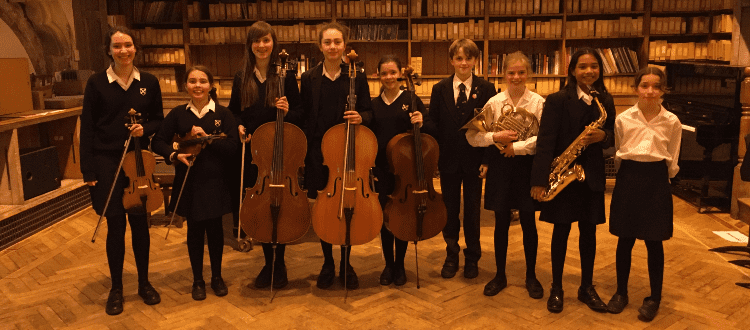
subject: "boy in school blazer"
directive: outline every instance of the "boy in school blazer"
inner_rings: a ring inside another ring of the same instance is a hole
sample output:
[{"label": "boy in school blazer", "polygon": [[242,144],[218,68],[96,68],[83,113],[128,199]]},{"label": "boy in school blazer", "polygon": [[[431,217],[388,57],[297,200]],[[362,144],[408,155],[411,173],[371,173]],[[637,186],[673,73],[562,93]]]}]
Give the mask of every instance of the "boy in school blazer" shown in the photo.
[{"label": "boy in school blazer", "polygon": [[447,212],[447,223],[443,231],[446,247],[447,256],[440,275],[445,278],[452,278],[458,270],[458,254],[460,250],[458,243],[460,228],[459,216],[461,201],[461,187],[463,183],[464,217],[464,234],[467,246],[464,252],[466,258],[464,272],[465,278],[475,278],[478,274],[477,262],[481,256],[481,248],[479,240],[479,219],[481,202],[482,180],[478,174],[485,148],[473,147],[469,144],[461,127],[472,119],[476,108],[482,108],[489,99],[496,94],[494,85],[473,74],[472,70],[479,56],[479,51],[475,43],[468,39],[460,39],[453,42],[449,49],[449,54],[455,73],[434,86],[432,91],[428,114],[431,120],[424,124],[431,126],[425,128],[436,132],[440,150],[438,165],[443,196]]}]

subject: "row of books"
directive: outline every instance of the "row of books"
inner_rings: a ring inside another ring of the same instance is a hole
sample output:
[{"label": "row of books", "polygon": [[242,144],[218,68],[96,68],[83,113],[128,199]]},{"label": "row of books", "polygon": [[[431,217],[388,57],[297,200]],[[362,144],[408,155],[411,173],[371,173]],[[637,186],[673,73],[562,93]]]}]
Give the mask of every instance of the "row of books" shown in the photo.
[{"label": "row of books", "polygon": [[731,33],[733,30],[733,15],[725,14],[720,15],[713,16],[713,24],[712,29],[714,33]]},{"label": "row of books", "polygon": [[[551,54],[545,54],[541,53],[527,54],[525,55],[530,58],[532,72],[528,72],[527,74],[561,74],[560,64],[561,56],[559,51],[555,51]],[[486,72],[490,75],[503,75],[503,65],[508,54],[490,54],[488,59],[489,65]]]},{"label": "row of books", "polygon": [[[526,82],[526,88],[543,96],[546,96],[555,92],[559,91],[561,87],[561,82],[562,78],[545,78],[540,77],[536,78],[528,78]],[[505,78],[489,78],[489,81],[494,84],[497,91],[500,92],[507,90],[508,86],[504,79]]]},{"label": "row of books", "polygon": [[194,1],[186,6],[188,21],[197,21],[206,19],[216,21],[255,19],[259,18],[259,6],[257,2],[209,3],[207,7],[207,12],[204,12],[204,4]]},{"label": "row of books", "polygon": [[141,29],[133,29],[133,38],[141,45],[183,45],[183,29],[155,29],[148,27]]},{"label": "row of books", "polygon": [[353,18],[382,17],[408,17],[408,0],[336,0],[336,17]]},{"label": "row of books", "polygon": [[[674,34],[697,33],[708,33],[709,23],[709,17],[692,17],[688,18],[684,17],[651,17],[650,34]],[[691,24],[688,28],[688,20]]]},{"label": "row of books", "polygon": [[[562,38],[562,27],[563,23],[562,19],[552,19],[549,21],[537,21],[525,20],[525,38]],[[521,20],[519,19],[517,22]]]},{"label": "row of books", "polygon": [[511,15],[534,14],[554,14],[561,13],[560,0],[517,0],[513,1],[501,0],[487,0],[486,7],[490,15]]},{"label": "row of books", "polygon": [[644,10],[644,0],[566,0],[565,3],[567,13],[604,13],[619,12],[642,11]]},{"label": "row of books", "polygon": [[215,88],[216,88],[217,97],[222,98],[230,98],[231,96],[231,92],[232,88],[233,80],[229,79],[224,79],[222,80],[215,80],[213,86]]},{"label": "row of books", "polygon": [[138,53],[143,57],[143,63],[147,65],[164,64],[185,64],[185,54],[184,49],[180,48],[161,48],[155,49],[151,48],[147,48]]},{"label": "row of books", "polygon": [[419,17],[423,16],[430,17],[461,16],[469,15],[470,16],[484,16],[485,0],[411,0],[411,7],[412,17]]},{"label": "row of books", "polygon": [[152,74],[158,78],[159,83],[162,93],[175,93],[179,92],[179,86],[181,83],[177,81],[174,68],[148,68],[147,71]]},{"label": "row of books", "polygon": [[633,94],[634,77],[624,76],[618,76],[616,77],[604,77],[604,84],[610,94]]},{"label": "row of books", "polygon": [[[639,67],[639,63],[637,53],[632,49],[625,47],[615,47],[611,48],[594,48],[602,58],[604,67],[600,69],[603,74],[634,73],[638,71]],[[569,65],[572,54],[578,49],[574,47],[568,47],[566,50],[567,58],[566,56],[565,69]]]},{"label": "row of books", "polygon": [[621,17],[617,20],[601,20],[591,19],[575,21],[568,21],[566,25],[566,29],[565,33],[567,38],[591,38],[595,37],[599,38],[623,36],[637,36],[642,34],[643,26],[643,17],[634,18],[628,17]]},{"label": "row of books", "polygon": [[[249,31],[249,26],[242,27],[220,27],[198,28],[189,28],[189,39],[191,44],[218,44],[241,43],[245,43],[248,29]],[[279,32],[278,27],[274,27],[278,39],[280,30]]]},{"label": "row of books", "polygon": [[133,18],[135,22],[145,23],[158,22],[180,22],[182,18],[181,3],[178,1],[154,1],[136,0],[133,4],[134,7]]},{"label": "row of books", "polygon": [[108,15],[107,18],[108,25],[109,27],[120,26],[127,26],[125,16],[123,15]]},{"label": "row of books", "polygon": [[450,41],[462,38],[477,39],[484,39],[484,20],[479,20],[477,21],[472,19],[467,22],[451,22],[444,24],[426,24],[415,23],[411,24],[412,34],[412,40],[422,40],[426,41],[433,40],[446,40]]},{"label": "row of books", "polygon": [[711,40],[706,43],[687,42],[683,43],[670,43],[664,40],[658,40],[649,42],[649,60],[707,60],[730,61],[732,56],[732,45],[730,40]]},{"label": "row of books", "polygon": [[333,2],[329,0],[330,1],[286,1],[282,2],[272,1],[261,1],[262,5],[262,13],[261,17],[270,19],[311,18],[330,18],[332,9]]},{"label": "row of books", "polygon": [[[423,74],[423,57],[414,56],[410,58],[409,65],[413,68],[415,73]],[[484,69],[484,62],[483,51],[480,50],[477,60],[473,69],[473,73],[480,75]],[[445,70],[445,72],[428,72],[425,74],[451,74],[447,71],[452,71],[450,70]],[[434,60],[431,57],[430,60]],[[446,68],[444,66],[441,68]],[[448,66],[447,62],[446,66]]]},{"label": "row of books", "polygon": [[670,92],[677,93],[716,94],[734,95],[736,89],[735,80],[731,79],[725,79],[705,77],[694,77],[676,76],[673,80],[673,90]]},{"label": "row of books", "polygon": [[711,10],[732,9],[734,5],[734,0],[653,0],[652,7],[652,11],[698,11]]},{"label": "row of books", "polygon": [[407,39],[406,30],[399,31],[399,24],[361,24],[350,26],[350,40],[365,40],[369,41],[380,40],[397,40],[401,39],[403,40]]}]

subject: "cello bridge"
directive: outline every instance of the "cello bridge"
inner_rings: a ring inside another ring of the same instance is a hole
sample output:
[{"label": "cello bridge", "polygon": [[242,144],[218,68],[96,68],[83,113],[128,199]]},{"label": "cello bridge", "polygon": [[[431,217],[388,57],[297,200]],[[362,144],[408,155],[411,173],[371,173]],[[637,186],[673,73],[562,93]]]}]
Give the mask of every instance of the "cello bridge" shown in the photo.
[{"label": "cello bridge", "polygon": [[272,188],[283,188],[286,186],[283,184],[269,184],[269,187]]}]

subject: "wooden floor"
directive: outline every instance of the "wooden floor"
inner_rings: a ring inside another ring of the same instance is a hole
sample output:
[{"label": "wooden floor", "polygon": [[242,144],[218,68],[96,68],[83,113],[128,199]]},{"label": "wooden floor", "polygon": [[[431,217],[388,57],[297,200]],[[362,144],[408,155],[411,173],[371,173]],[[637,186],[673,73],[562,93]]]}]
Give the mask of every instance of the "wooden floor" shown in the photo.
[{"label": "wooden floor", "polygon": [[[263,265],[261,248],[243,254],[225,246],[223,273],[231,293],[223,298],[215,297],[209,288],[206,301],[192,301],[190,293],[192,280],[185,242],[186,228],[173,229],[165,242],[165,228],[151,228],[151,282],[161,294],[162,303],[152,306],[146,306],[136,294],[137,282],[132,250],[128,247],[125,266],[125,312],[117,316],[105,315],[104,306],[110,285],[105,249],[106,225],[95,243],[89,242],[98,216],[89,208],[0,253],[0,329],[36,329],[59,328],[86,329],[194,328],[231,329],[508,329],[539,328],[570,329],[588,328],[659,329],[750,329],[750,290],[736,286],[734,282],[750,282],[749,271],[729,264],[727,260],[749,257],[711,253],[708,248],[726,245],[712,230],[739,230],[747,234],[747,226],[722,213],[697,214],[695,208],[675,197],[675,237],[665,243],[665,283],[661,309],[656,319],[650,323],[639,321],[637,309],[649,291],[645,246],[639,241],[634,249],[630,285],[630,305],[619,315],[594,313],[576,299],[580,276],[576,228],[571,234],[564,279],[565,309],[561,314],[550,314],[545,308],[551,282],[549,245],[552,225],[538,223],[540,238],[537,274],[545,289],[545,299],[536,300],[529,298],[524,288],[524,265],[520,227],[517,222],[512,225],[507,272],[510,286],[494,297],[482,296],[483,287],[495,274],[493,250],[493,215],[487,211],[482,212],[482,244],[484,249],[479,278],[468,280],[460,276],[446,280],[438,275],[445,255],[441,236],[419,243],[419,263],[422,288],[417,290],[413,244],[407,254],[408,283],[402,287],[379,285],[378,279],[383,266],[379,239],[353,249],[352,264],[359,275],[360,289],[349,292],[348,299],[344,299],[345,292],[338,282],[328,290],[316,289],[315,280],[322,264],[320,246],[312,234],[303,243],[289,246],[286,254],[290,284],[269,303],[269,291],[248,287]],[[594,281],[603,299],[606,303],[615,291],[615,254],[616,238],[609,234],[607,224],[598,227],[598,242]],[[206,255],[205,277],[211,276]],[[126,242],[130,246],[129,230]]]}]

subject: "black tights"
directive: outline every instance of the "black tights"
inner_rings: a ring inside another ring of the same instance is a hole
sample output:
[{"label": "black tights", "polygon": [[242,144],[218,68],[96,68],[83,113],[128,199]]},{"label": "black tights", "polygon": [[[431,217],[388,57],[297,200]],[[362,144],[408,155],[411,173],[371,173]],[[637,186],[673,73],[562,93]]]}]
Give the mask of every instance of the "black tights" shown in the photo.
[{"label": "black tights", "polygon": [[[270,267],[273,262],[274,264],[274,253],[273,244],[269,243],[262,243],[262,247],[264,255],[265,261],[265,265]],[[275,265],[284,265],[284,257],[286,244],[276,244],[275,255],[276,253]]]},{"label": "black tights", "polygon": [[[581,263],[581,287],[585,288],[593,284],[593,272],[596,250],[596,225],[585,221],[578,221],[579,233],[579,248]],[[571,224],[554,224],[551,245],[551,251],[552,271],[553,279],[552,286],[556,288],[562,288],[562,278],[567,248],[568,237],[571,229]]]},{"label": "black tights", "polygon": [[[650,241],[646,240],[645,243],[647,249],[648,259],[648,268],[651,291],[651,299],[657,302],[660,302],[662,290],[664,267],[664,253],[662,241]],[[618,241],[616,255],[617,286],[617,293],[627,296],[627,289],[631,265],[631,257],[636,238],[630,238],[620,237]]]},{"label": "black tights", "polygon": [[[324,257],[324,265],[334,265],[334,261],[332,251],[332,244],[320,240],[321,245]],[[347,266],[351,267],[349,260],[351,255],[351,246],[346,247],[346,250],[342,245],[341,252],[341,262],[343,264],[345,259]]]},{"label": "black tights", "polygon": [[194,281],[202,281],[203,279],[204,236],[207,237],[210,262],[211,264],[212,278],[221,277],[221,268],[223,249],[223,242],[224,238],[223,231],[223,225],[221,217],[207,219],[200,221],[188,221],[187,236],[187,242],[188,250]]},{"label": "black tights", "polygon": [[[535,271],[538,243],[538,237],[535,220],[535,216],[532,205],[531,210],[520,210],[520,220],[523,236],[523,242],[526,265],[526,278],[531,279],[536,278]],[[497,270],[497,276],[505,277],[505,270],[507,257],[508,237],[508,232],[511,220],[511,210],[505,211],[495,211],[495,226],[494,235],[495,255]]]},{"label": "black tights", "polygon": [[[108,231],[106,245],[106,250],[112,284],[112,289],[123,289],[122,277],[125,252],[125,244],[124,240],[126,227],[126,217],[124,213],[120,215],[107,217]],[[127,215],[127,221],[130,225],[131,231],[131,239],[138,275],[138,279],[139,285],[148,283],[148,271],[150,240],[147,221],[145,215]]]},{"label": "black tights", "polygon": [[[397,238],[383,225],[381,229],[381,240],[383,253],[386,263],[386,267],[402,269],[404,268],[404,260],[408,245],[408,241],[403,241]],[[395,260],[394,257],[394,240],[396,249]]]}]

